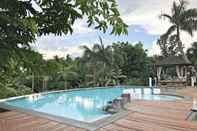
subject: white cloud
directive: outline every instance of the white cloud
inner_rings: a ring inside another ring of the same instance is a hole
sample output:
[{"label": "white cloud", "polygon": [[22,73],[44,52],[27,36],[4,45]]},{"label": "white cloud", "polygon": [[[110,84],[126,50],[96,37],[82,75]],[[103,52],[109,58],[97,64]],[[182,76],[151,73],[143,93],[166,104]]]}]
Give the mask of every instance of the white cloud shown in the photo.
[{"label": "white cloud", "polygon": [[148,50],[148,56],[159,55],[161,54],[161,51],[159,45],[157,45],[157,41],[154,41],[151,48],[149,49]]},{"label": "white cloud", "polygon": [[191,44],[195,41],[197,41],[197,32],[195,32],[193,37],[191,37],[188,33],[184,32],[181,32],[181,38],[185,48],[184,47],[185,50],[189,48],[190,46],[191,48]]},{"label": "white cloud", "polygon": [[68,54],[75,57],[81,55],[80,52],[81,54],[81,50],[76,47],[69,47],[71,48],[66,48],[59,50],[45,49],[38,49],[39,52],[43,55],[44,59],[50,59],[54,58],[54,56],[62,57],[66,57]]},{"label": "white cloud", "polygon": [[138,33],[142,31],[138,29],[134,29],[134,32]]},{"label": "white cloud", "polygon": [[[121,11],[123,16],[122,17],[125,22],[129,25],[139,25],[143,27],[147,32],[148,34],[153,35],[160,35],[166,32],[170,25],[170,23],[166,20],[162,20],[158,18],[159,14],[164,13],[171,13],[171,7],[174,0],[137,0],[133,1],[129,0],[124,2],[126,3],[122,4],[120,3],[123,1],[119,0],[119,7]],[[187,34],[187,33],[183,32],[181,35],[181,38],[183,42],[186,49],[192,45],[190,44],[194,41],[197,41],[197,33],[192,37]],[[189,8],[197,8],[197,0],[188,0],[189,2]],[[151,48],[156,48],[155,44],[154,42]],[[133,8],[133,6],[136,6],[136,8]],[[155,50],[150,49],[153,51]],[[132,7],[131,9],[129,8]]]},{"label": "white cloud", "polygon": [[[185,46],[184,51],[185,51],[189,48],[190,48],[192,43],[195,41],[197,41],[197,37],[193,37],[193,38],[187,33],[186,32],[182,32],[181,35],[183,39],[182,40],[183,44],[184,42],[184,48]],[[156,42],[158,41],[154,41],[152,44],[152,45],[148,50],[148,56],[159,55],[161,54],[161,51],[159,45],[158,46]],[[195,36],[197,36],[197,33],[195,33]]]},{"label": "white cloud", "polygon": [[[44,36],[37,38],[37,39],[36,43],[32,44],[31,46],[36,50],[42,54],[43,54],[44,58],[46,59],[50,59],[57,55],[57,56],[62,57],[66,57],[68,54],[72,56],[73,57],[77,57],[82,55],[83,54],[83,50],[80,47],[80,46],[85,45],[90,48],[92,48],[94,43],[100,43],[99,39],[98,38],[93,41],[92,40],[84,39],[86,40],[82,40],[86,42],[82,42],[77,40],[73,42],[74,39],[71,40],[70,37],[72,36],[64,36],[66,35],[60,36],[55,36],[51,34],[50,35]],[[111,45],[111,41],[108,40],[108,39],[103,39],[103,43],[106,45],[109,45],[109,42]],[[75,33],[76,38],[75,36],[76,40],[78,38]]]},{"label": "white cloud", "polygon": [[[120,4],[123,2],[120,0],[118,1],[119,7],[122,13],[122,17],[125,22],[130,25],[140,25],[147,30],[148,33],[153,34],[161,34],[165,32],[169,26],[171,24],[167,21],[168,20],[164,21],[158,18],[161,13],[171,13],[171,7],[174,0],[136,0],[134,1],[128,0],[124,2],[126,4]],[[190,4],[189,3],[189,7],[196,8],[197,8],[197,1],[195,0],[188,0]],[[132,6],[136,6],[135,8]]]},{"label": "white cloud", "polygon": [[[124,14],[122,17],[125,22],[130,25],[140,25],[144,28],[145,28],[148,33],[151,34],[160,34],[164,33],[169,24],[167,21],[165,22],[159,19],[159,14],[161,14],[161,12],[170,12],[170,10],[171,4],[173,0],[140,0],[138,1],[138,6],[133,10]],[[128,1],[126,2],[131,3],[130,6],[132,6],[132,1]],[[121,7],[119,8],[124,8],[126,11],[125,7]],[[134,3],[136,4],[136,2]]]},{"label": "white cloud", "polygon": [[[121,16],[125,22],[129,25],[138,25],[145,29],[147,31],[148,35],[159,35],[163,34],[167,30],[170,25],[170,24],[167,20],[163,21],[158,18],[159,14],[164,13],[170,13],[172,2],[175,0],[124,0],[124,3],[122,0],[118,0],[119,9],[121,13]],[[95,33],[97,31],[95,30],[87,27],[87,23],[86,22],[87,18],[84,19],[76,21],[73,26],[74,32],[72,35],[72,38],[77,38],[76,39],[72,39],[72,43],[68,42],[70,40],[71,36],[69,35],[65,36],[57,36],[51,35],[38,38],[35,46],[33,47],[35,48],[45,55],[46,58],[50,58],[54,56],[54,55],[58,55],[62,57],[67,56],[65,55],[70,54],[74,56],[78,56],[82,54],[81,50],[79,48],[80,44],[77,43],[89,42],[84,44],[87,45],[91,45],[87,43],[91,43],[88,39],[86,40],[80,40],[84,38],[81,37],[79,40],[77,36],[83,35],[82,36],[87,36],[91,33]],[[181,38],[186,48],[190,47],[192,42],[195,40],[197,41],[197,32],[192,39],[188,34],[184,32],[182,33],[181,34]],[[152,55],[160,53],[158,45],[156,45],[156,40],[155,40],[149,49],[149,53],[147,54]],[[197,0],[189,0],[190,2],[190,7],[194,7],[197,8]],[[107,37],[103,40],[105,45],[108,45],[112,43],[111,39],[110,41]],[[136,32],[140,32],[142,30],[135,29],[132,31]],[[95,39],[95,43],[98,43],[98,39]],[[72,44],[76,41],[76,44]]]},{"label": "white cloud", "polygon": [[83,54],[83,50],[80,47],[80,46],[85,45],[89,47],[92,47],[92,44],[87,43],[83,43],[81,44],[69,47],[65,47],[67,46],[60,48],[59,46],[57,49],[47,48],[49,49],[45,48],[44,49],[42,48],[36,48],[36,50],[40,52],[43,55],[44,59],[50,59],[57,55],[57,56],[62,57],[66,57],[68,54],[72,56],[73,57],[77,57],[82,55]]},{"label": "white cloud", "polygon": [[87,27],[87,23],[85,22],[85,18],[84,20],[78,20],[74,23],[73,28],[74,32],[73,32],[72,36],[68,34],[69,35],[56,36],[52,34],[44,36],[38,37],[35,43],[31,45],[32,47],[43,55],[45,59],[50,59],[57,55],[57,56],[62,57],[66,57],[68,53],[69,54],[73,57],[81,56],[83,52],[80,48],[80,45],[85,45],[89,46],[90,44],[87,43],[77,44],[81,42],[80,41],[76,39],[74,39],[70,40],[71,37],[76,37],[82,35],[88,35],[88,33],[91,33],[95,31],[96,30]]},{"label": "white cloud", "polygon": [[74,34],[87,34],[91,32],[94,32],[95,30],[88,27],[86,21],[88,19],[84,18],[83,20],[81,19],[76,20],[73,26]]}]

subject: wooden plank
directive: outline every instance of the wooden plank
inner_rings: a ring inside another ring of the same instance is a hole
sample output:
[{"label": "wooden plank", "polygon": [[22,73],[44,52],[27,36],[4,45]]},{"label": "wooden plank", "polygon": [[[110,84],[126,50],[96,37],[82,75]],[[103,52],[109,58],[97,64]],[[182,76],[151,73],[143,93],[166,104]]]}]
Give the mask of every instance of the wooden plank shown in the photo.
[{"label": "wooden plank", "polygon": [[39,126],[39,130],[41,130],[46,131],[44,130],[49,131],[53,131],[54,127],[55,129],[56,127],[58,124],[59,123],[52,121],[47,122],[49,123],[43,124],[40,128]]},{"label": "wooden plank", "polygon": [[[195,122],[187,121],[185,119],[192,106],[192,101],[187,101],[183,100],[181,101],[134,101],[128,106],[128,110],[129,114],[123,118],[101,128],[96,131],[197,131],[197,125]],[[86,129],[77,128],[66,124],[57,122],[43,118],[15,111],[6,112],[0,113],[0,131],[86,131]],[[179,91],[179,93],[186,94],[193,96],[197,94],[197,90],[183,90],[183,92]]]},{"label": "wooden plank", "polygon": [[136,114],[131,115],[133,116],[129,116],[128,115],[127,120],[132,121],[138,121],[136,122],[141,123],[154,124],[161,127],[165,127],[178,130],[186,130],[190,129],[196,131],[197,129],[197,125],[191,124],[190,122],[182,120],[182,121],[173,120],[169,119],[166,119],[164,118],[151,116],[138,113],[134,113]]},{"label": "wooden plank", "polygon": [[32,116],[29,116],[25,117],[18,119],[4,120],[0,121],[0,125],[5,128],[10,128],[8,129],[16,128],[16,127],[26,123],[29,121],[29,122],[33,120],[34,119],[36,119]]},{"label": "wooden plank", "polygon": [[0,119],[2,119],[6,118],[10,116],[18,115],[18,112],[14,111],[10,111],[8,112],[4,112],[0,113]]},{"label": "wooden plank", "polygon": [[183,111],[169,110],[166,109],[166,110],[156,108],[146,107],[136,106],[138,107],[135,107],[129,110],[134,110],[141,113],[144,113],[151,116],[156,116],[165,118],[169,118],[173,119],[177,120],[175,119],[181,120],[185,120],[189,111],[185,112],[187,111]]},{"label": "wooden plank", "polygon": [[175,129],[171,129],[166,127],[162,127],[153,123],[143,123],[133,120],[134,121],[123,119],[117,121],[114,123],[118,126],[119,126],[133,130],[142,131],[179,131]]},{"label": "wooden plank", "polygon": [[67,126],[68,125],[60,124],[59,123],[58,127],[57,127],[52,131],[62,131],[66,130]]},{"label": "wooden plank", "polygon": [[29,116],[28,115],[23,113],[19,113],[15,115],[14,115],[4,118],[4,120],[8,121],[11,120],[24,118]]},{"label": "wooden plank", "polygon": [[[110,131],[140,131],[140,130],[137,129],[126,128],[126,127],[119,126],[115,124],[111,124],[106,126],[106,127],[103,127],[103,129],[106,129]],[[141,130],[141,131],[143,131]]]},{"label": "wooden plank", "polygon": [[132,107],[137,106],[147,107],[151,107],[156,109],[160,108],[159,109],[167,110],[165,109],[169,110],[186,111],[190,110],[190,109],[192,106],[192,102],[190,101],[177,101],[173,102],[167,101],[169,102],[153,101],[134,101],[134,102],[130,104],[130,108],[128,109],[132,109]]},{"label": "wooden plank", "polygon": [[25,122],[24,122],[20,124],[19,124],[12,129],[17,129],[18,131],[18,129],[22,130],[26,130],[31,129],[35,127],[39,126],[49,121],[45,119],[36,118],[32,118],[30,121],[30,119]]}]

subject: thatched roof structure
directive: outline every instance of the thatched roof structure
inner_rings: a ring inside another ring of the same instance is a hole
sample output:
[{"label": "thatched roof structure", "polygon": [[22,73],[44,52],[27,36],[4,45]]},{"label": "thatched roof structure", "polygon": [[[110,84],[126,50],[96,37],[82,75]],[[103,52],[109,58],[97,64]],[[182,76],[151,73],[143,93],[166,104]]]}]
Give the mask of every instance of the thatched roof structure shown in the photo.
[{"label": "thatched roof structure", "polygon": [[180,56],[171,56],[164,58],[161,60],[156,62],[155,65],[158,66],[174,66],[178,65],[183,66],[190,66],[191,64],[190,60],[186,57],[188,56],[182,55],[178,55]]}]

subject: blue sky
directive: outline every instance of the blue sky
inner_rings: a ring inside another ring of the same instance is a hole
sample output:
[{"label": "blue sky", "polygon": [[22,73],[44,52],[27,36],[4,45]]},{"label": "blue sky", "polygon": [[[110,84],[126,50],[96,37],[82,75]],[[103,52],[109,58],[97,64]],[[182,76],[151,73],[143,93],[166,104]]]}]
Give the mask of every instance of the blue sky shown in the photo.
[{"label": "blue sky", "polygon": [[[164,33],[171,24],[166,21],[160,20],[158,17],[160,13],[164,12],[166,13],[170,13],[171,3],[172,5],[173,0],[117,0],[119,6],[118,6],[121,16],[125,23],[129,24],[128,33],[127,37],[123,35],[121,36],[116,36],[112,35],[111,36],[109,32],[105,33],[105,34],[99,31],[87,27],[86,20],[87,19],[77,20],[73,26],[75,32],[71,35],[57,36],[51,35],[39,37],[33,45],[36,50],[43,54],[46,59],[52,58],[55,54],[61,57],[65,57],[68,53],[74,57],[79,56],[84,52],[79,48],[82,45],[86,45],[90,47],[95,43],[98,43],[98,36],[102,37],[105,45],[109,45],[113,42],[120,41],[128,41],[134,44],[139,41],[144,42],[144,48],[149,50],[147,55],[152,55],[160,53],[159,47],[156,45],[156,41],[162,33]],[[182,35],[182,40],[185,44],[185,47],[188,48],[191,42],[197,39],[197,34],[192,38],[183,32]],[[194,7],[197,8],[197,0],[188,0],[190,3],[190,7]]]}]

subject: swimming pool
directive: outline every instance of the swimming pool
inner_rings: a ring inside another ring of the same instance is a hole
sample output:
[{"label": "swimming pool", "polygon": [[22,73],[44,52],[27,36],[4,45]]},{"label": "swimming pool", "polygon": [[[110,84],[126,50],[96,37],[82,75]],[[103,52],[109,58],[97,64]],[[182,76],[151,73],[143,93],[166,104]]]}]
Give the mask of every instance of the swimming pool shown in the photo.
[{"label": "swimming pool", "polygon": [[103,111],[102,112],[102,108],[107,104],[107,102],[112,100],[118,97],[123,93],[130,93],[132,99],[156,100],[178,100],[182,99],[181,97],[164,95],[152,95],[155,94],[159,94],[161,90],[157,89],[151,90],[150,88],[146,88],[132,87],[128,88],[124,87],[117,87],[111,88],[105,87],[107,88],[85,89],[71,91],[67,91],[55,92],[44,94],[33,96],[35,95],[31,95],[24,97],[16,99],[5,101],[4,104],[14,107],[31,110],[38,112],[44,113],[60,117],[63,117],[75,120],[89,123],[93,122],[110,115]]}]

